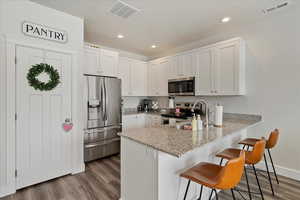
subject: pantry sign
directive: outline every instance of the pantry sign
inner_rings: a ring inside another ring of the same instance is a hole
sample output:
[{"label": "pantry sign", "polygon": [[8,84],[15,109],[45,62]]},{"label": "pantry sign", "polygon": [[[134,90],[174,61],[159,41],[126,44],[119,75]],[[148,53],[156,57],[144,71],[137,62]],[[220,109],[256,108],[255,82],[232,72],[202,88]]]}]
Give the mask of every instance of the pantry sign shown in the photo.
[{"label": "pantry sign", "polygon": [[60,30],[52,28],[46,26],[33,23],[29,22],[23,22],[22,26],[22,30],[25,35],[32,37],[48,40],[61,43],[66,43],[68,39],[67,36],[67,32],[65,31]]}]

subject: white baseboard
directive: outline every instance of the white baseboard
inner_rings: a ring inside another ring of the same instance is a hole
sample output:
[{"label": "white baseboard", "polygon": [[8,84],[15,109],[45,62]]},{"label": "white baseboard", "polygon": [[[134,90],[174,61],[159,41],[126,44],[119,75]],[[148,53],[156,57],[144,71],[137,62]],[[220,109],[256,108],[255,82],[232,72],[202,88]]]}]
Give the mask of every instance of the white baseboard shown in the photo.
[{"label": "white baseboard", "polygon": [[15,193],[16,191],[14,188],[10,187],[5,187],[4,189],[3,187],[1,191],[0,189],[0,198],[10,195]]},{"label": "white baseboard", "polygon": [[72,170],[72,175],[80,173],[85,172],[85,164],[83,164],[85,163],[81,164],[81,166]]},{"label": "white baseboard", "polygon": [[[300,181],[300,171],[292,169],[291,169],[277,165],[275,165],[276,170],[277,174],[282,176],[290,178],[295,180]],[[255,166],[258,168],[263,170],[267,170],[266,169],[264,161],[261,161],[260,163]],[[271,163],[268,163],[269,169],[271,172],[273,171]]]}]

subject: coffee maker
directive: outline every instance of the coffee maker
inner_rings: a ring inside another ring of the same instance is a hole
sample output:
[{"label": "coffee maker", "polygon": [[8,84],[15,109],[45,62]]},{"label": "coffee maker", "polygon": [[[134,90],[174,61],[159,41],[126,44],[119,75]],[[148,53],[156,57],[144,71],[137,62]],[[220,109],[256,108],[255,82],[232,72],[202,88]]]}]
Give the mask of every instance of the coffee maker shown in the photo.
[{"label": "coffee maker", "polygon": [[152,100],[150,99],[144,99],[142,100],[141,100],[139,105],[138,107],[138,111],[145,112],[152,111]]}]

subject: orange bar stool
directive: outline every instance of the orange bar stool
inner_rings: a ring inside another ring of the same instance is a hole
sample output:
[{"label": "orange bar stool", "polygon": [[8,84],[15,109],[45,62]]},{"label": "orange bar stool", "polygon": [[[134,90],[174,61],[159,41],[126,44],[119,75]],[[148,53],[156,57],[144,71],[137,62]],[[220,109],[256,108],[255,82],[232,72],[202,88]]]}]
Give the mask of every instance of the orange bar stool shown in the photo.
[{"label": "orange bar stool", "polygon": [[[256,179],[262,199],[264,199],[264,198],[260,184],[257,174],[255,166],[255,164],[259,163],[261,161],[264,154],[266,143],[265,139],[263,137],[262,139],[257,141],[254,145],[252,151],[246,151],[245,154],[245,164],[248,165],[252,165],[256,178]],[[224,159],[230,160],[237,157],[238,157],[243,150],[231,148],[229,148],[217,154],[216,156],[221,158],[221,165],[223,160]],[[252,199],[249,182],[247,172],[245,165],[244,167],[245,175],[246,179],[249,196],[250,200],[252,200]]]},{"label": "orange bar stool", "polygon": [[[216,199],[218,200],[218,196],[217,189],[224,190],[230,189],[234,200],[235,200],[235,197],[233,189],[240,181],[243,174],[243,168],[245,164],[245,152],[241,151],[239,155],[234,158],[229,160],[225,166],[222,166],[210,163],[202,162],[179,175],[189,180],[187,186],[184,197],[185,200],[189,189],[190,183],[192,181],[201,185],[200,195],[198,200],[201,200],[203,188],[203,186],[210,188],[214,191],[216,195]],[[208,198],[211,199],[212,195]]]},{"label": "orange bar stool", "polygon": [[[279,136],[279,131],[278,129],[274,129],[270,134],[266,144],[266,148],[272,165],[273,171],[278,185],[279,183],[279,182],[276,171],[273,161],[272,157],[271,152],[270,150],[275,147],[278,142]],[[247,145],[249,149],[249,147],[253,147],[256,141],[258,141],[258,139],[254,138],[248,138],[244,140],[243,140],[238,144],[240,144],[244,145],[243,150]],[[266,154],[264,154],[264,158],[265,164],[267,171],[269,180],[271,187],[272,193],[274,196],[274,192],[272,183],[269,169],[267,161]]]}]

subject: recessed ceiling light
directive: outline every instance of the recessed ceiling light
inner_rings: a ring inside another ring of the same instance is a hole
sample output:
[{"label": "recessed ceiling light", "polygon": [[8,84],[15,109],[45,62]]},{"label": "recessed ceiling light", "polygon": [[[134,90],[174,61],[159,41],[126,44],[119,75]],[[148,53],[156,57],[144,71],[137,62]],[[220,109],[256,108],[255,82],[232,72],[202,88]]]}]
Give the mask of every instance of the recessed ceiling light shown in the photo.
[{"label": "recessed ceiling light", "polygon": [[157,46],[156,45],[152,45],[151,48],[156,48]]},{"label": "recessed ceiling light", "polygon": [[120,39],[124,38],[124,36],[120,34],[116,37],[118,37]]},{"label": "recessed ceiling light", "polygon": [[229,17],[224,17],[224,19],[223,17],[221,21],[224,23],[226,23],[230,21],[232,19]]}]

